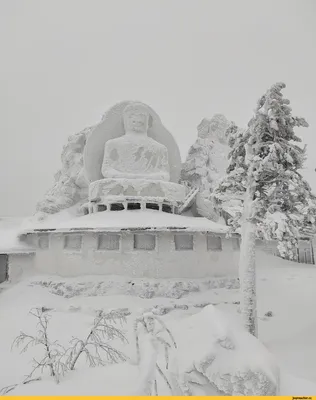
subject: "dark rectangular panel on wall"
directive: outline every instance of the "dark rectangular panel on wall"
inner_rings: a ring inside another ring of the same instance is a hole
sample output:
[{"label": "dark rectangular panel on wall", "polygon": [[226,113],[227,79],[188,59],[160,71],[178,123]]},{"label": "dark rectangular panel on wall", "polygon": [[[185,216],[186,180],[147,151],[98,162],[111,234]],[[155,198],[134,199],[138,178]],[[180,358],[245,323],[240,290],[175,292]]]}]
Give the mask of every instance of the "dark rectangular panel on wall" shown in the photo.
[{"label": "dark rectangular panel on wall", "polygon": [[0,284],[8,279],[8,255],[6,254],[0,254]]},{"label": "dark rectangular panel on wall", "polygon": [[210,251],[221,251],[222,249],[222,244],[221,237],[219,237],[212,235],[207,235],[207,250]]},{"label": "dark rectangular panel on wall", "polygon": [[120,236],[116,234],[100,234],[98,238],[98,250],[119,250],[120,246]]},{"label": "dark rectangular panel on wall", "polygon": [[193,250],[194,244],[194,239],[192,234],[183,234],[179,233],[181,234],[176,234],[174,237],[175,246],[175,250],[180,250],[178,251],[185,250]]},{"label": "dark rectangular panel on wall", "polygon": [[82,237],[81,235],[71,234],[70,235],[66,235],[64,238],[64,249],[68,250],[79,251],[81,250],[82,242]]},{"label": "dark rectangular panel on wall", "polygon": [[232,237],[232,246],[233,250],[240,250],[240,239],[237,237]]},{"label": "dark rectangular panel on wall", "polygon": [[145,250],[155,250],[156,244],[156,235],[150,234],[135,234],[134,237],[134,249]]}]

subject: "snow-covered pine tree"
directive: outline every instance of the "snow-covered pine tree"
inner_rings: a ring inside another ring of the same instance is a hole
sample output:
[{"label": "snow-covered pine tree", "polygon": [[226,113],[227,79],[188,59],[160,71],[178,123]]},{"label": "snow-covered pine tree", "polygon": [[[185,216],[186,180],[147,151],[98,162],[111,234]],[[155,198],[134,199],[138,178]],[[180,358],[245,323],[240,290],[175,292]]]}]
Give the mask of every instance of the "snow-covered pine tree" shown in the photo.
[{"label": "snow-covered pine tree", "polygon": [[248,136],[249,136],[248,131],[240,128],[233,122],[231,122],[227,129],[225,136],[231,149],[228,155],[229,163],[226,171],[227,173],[218,184],[212,194],[213,200],[217,207],[223,214],[227,214],[226,220],[231,229],[231,232],[238,232],[240,227],[240,220],[246,188],[246,174],[247,168],[245,164],[245,146]]},{"label": "snow-covered pine tree", "polygon": [[241,222],[241,230],[242,240],[240,254],[239,269],[242,299],[241,304],[241,310],[245,325],[249,332],[257,336],[255,266],[255,242],[257,236],[267,239],[277,239],[279,243],[278,247],[281,255],[295,260],[298,238],[306,220],[307,210],[312,211],[315,200],[308,183],[304,181],[299,172],[305,159],[305,151],[295,143],[302,141],[294,134],[294,128],[299,126],[308,127],[307,123],[304,118],[292,117],[288,99],[283,99],[282,91],[285,87],[285,83],[277,83],[270,88],[265,95],[260,98],[254,116],[249,122],[247,130],[235,136],[234,146],[230,154],[230,163],[227,176],[221,183],[216,191],[216,197],[221,198],[230,194],[242,197],[244,206]]},{"label": "snow-covered pine tree", "polygon": [[[315,222],[316,208],[315,196],[312,193],[309,185],[302,177],[299,171],[303,164],[305,159],[305,149],[294,144],[302,140],[295,135],[293,129],[296,126],[309,126],[303,118],[293,118],[291,115],[291,109],[288,107],[288,119],[293,121],[292,125],[288,124],[288,128],[292,128],[292,135],[287,138],[287,146],[290,146],[290,152],[284,145],[285,134],[280,134],[280,138],[284,141],[278,139],[278,135],[275,136],[277,141],[282,147],[284,153],[284,157],[289,159],[289,154],[294,151],[296,158],[294,158],[292,164],[283,160],[283,168],[290,170],[285,175],[288,176],[291,172],[290,183],[288,187],[285,180],[284,186],[276,183],[269,186],[269,197],[265,199],[269,204],[269,208],[266,208],[267,203],[263,208],[262,218],[257,220],[258,226],[258,236],[266,240],[276,239],[278,242],[278,249],[281,257],[295,260],[297,256],[297,237],[299,231],[309,230],[311,225]],[[243,131],[238,129],[234,123],[228,128],[229,134],[229,143],[232,149],[229,155],[230,161],[226,176],[214,192],[214,196],[219,203],[224,203],[233,200],[243,200],[246,189],[246,182],[247,168],[245,160],[246,152],[246,144],[249,138],[250,130]],[[238,215],[229,222],[237,228],[241,225]],[[287,106],[290,102],[287,100],[283,100]],[[278,145],[276,144],[273,151],[275,152]],[[264,100],[260,99],[259,103]],[[261,202],[265,200],[262,198]]]}]

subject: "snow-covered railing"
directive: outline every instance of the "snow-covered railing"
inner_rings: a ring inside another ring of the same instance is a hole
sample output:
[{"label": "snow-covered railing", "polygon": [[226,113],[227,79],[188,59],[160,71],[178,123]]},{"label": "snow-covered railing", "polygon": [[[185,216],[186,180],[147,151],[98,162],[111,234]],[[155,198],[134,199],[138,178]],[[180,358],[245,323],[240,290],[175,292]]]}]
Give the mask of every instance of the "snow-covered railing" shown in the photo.
[{"label": "snow-covered railing", "polygon": [[88,214],[100,212],[105,211],[111,211],[144,210],[148,209],[160,211],[174,214],[178,213],[178,202],[171,202],[166,199],[157,197],[147,196],[135,196],[131,197],[121,196],[108,196],[105,201],[99,200],[98,202],[94,201],[89,202],[83,205],[82,207],[84,214]]},{"label": "snow-covered railing", "polygon": [[194,187],[193,187],[189,192],[186,197],[182,206],[179,207],[178,212],[180,214],[185,211],[188,207],[190,207],[194,199],[199,191],[199,189]]}]

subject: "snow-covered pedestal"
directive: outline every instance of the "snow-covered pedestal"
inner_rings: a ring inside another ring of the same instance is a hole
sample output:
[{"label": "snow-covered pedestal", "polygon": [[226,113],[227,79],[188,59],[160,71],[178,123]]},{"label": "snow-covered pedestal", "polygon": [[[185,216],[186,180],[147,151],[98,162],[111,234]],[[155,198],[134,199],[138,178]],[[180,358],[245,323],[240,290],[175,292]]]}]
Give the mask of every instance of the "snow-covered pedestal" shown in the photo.
[{"label": "snow-covered pedestal", "polygon": [[122,209],[143,209],[145,208],[174,211],[175,207],[184,202],[185,196],[185,187],[176,183],[157,180],[143,179],[121,179],[104,179],[96,181],[90,184],[89,191],[89,201],[93,204],[96,211],[103,210],[110,210],[112,205],[117,210],[120,205]]}]

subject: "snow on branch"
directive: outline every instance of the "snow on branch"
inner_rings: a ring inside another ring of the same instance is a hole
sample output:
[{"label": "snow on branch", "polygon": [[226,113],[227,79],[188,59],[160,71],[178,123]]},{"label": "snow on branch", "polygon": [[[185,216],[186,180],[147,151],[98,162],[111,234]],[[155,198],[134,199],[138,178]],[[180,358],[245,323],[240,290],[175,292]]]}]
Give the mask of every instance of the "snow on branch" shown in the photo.
[{"label": "snow on branch", "polygon": [[69,369],[73,370],[80,356],[84,354],[90,366],[93,367],[110,363],[117,363],[122,361],[126,361],[126,357],[123,353],[111,346],[109,342],[113,340],[118,339],[123,342],[127,342],[125,335],[115,325],[119,321],[121,324],[126,321],[124,314],[117,311],[113,311],[109,313],[105,313],[104,311],[99,311],[90,332],[84,340],[77,338],[73,338],[71,341],[72,347],[70,348],[66,363]]},{"label": "snow on branch", "polygon": [[[140,339],[140,333],[142,329],[146,334],[150,336],[154,342],[157,348],[159,344],[164,347],[165,361],[165,369],[168,370],[169,366],[169,350],[171,347],[178,348],[174,338],[172,334],[165,324],[161,319],[150,312],[146,312],[140,317],[135,320],[134,326],[134,330],[138,363],[140,363],[140,360],[145,357],[145,354],[141,354]],[[152,386],[154,386],[154,391],[155,395],[158,395],[157,381],[155,377],[155,373],[153,370],[150,379],[146,382],[146,386],[144,392],[149,395],[152,395]],[[166,384],[172,395],[173,393],[173,389],[166,375],[156,361],[156,368],[158,372]],[[166,332],[168,336],[171,341],[171,344],[164,338],[159,334]]]}]

